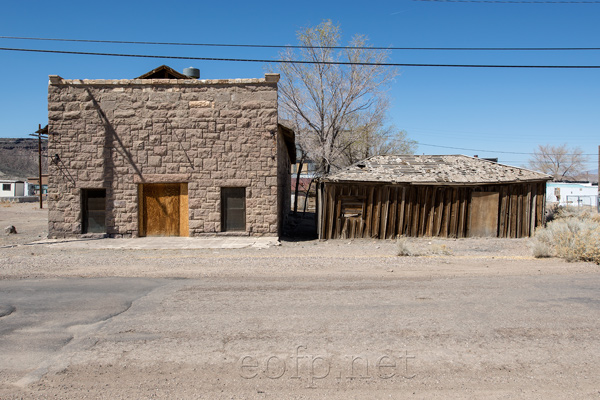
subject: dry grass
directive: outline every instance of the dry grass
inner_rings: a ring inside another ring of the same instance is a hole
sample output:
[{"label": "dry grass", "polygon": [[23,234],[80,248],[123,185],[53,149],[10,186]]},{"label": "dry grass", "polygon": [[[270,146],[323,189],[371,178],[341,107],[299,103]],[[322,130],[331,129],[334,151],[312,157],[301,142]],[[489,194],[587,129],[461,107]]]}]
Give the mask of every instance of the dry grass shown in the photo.
[{"label": "dry grass", "polygon": [[439,255],[452,255],[452,250],[448,248],[445,244],[441,244],[429,241],[424,243],[423,239],[415,239],[411,240],[407,238],[403,237],[397,240],[397,256],[416,256]]},{"label": "dry grass", "polygon": [[589,261],[600,265],[600,215],[589,210],[569,207],[558,210],[556,214],[554,220],[546,225],[547,227],[536,231],[532,247],[533,253],[535,257],[557,257],[562,258],[568,261]]}]

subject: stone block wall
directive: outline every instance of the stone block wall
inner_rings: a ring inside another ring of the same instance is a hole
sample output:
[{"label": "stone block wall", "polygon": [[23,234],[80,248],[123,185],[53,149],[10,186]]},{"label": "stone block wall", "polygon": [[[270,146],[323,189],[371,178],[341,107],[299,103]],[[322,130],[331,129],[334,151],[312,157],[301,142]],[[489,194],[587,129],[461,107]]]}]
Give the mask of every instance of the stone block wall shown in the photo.
[{"label": "stone block wall", "polygon": [[189,234],[193,236],[221,233],[221,187],[246,187],[246,231],[241,234],[277,236],[279,227],[278,202],[278,160],[282,156],[278,154],[277,97],[277,76],[268,76],[264,79],[210,80],[148,79],[120,80],[67,80],[51,75],[48,94],[49,126],[49,154],[53,159],[49,166],[49,237],[75,236],[82,233],[81,189],[105,188],[107,196],[106,222],[108,235],[115,237],[137,236],[139,232],[138,199],[139,185],[143,183],[168,182],[188,182]]}]

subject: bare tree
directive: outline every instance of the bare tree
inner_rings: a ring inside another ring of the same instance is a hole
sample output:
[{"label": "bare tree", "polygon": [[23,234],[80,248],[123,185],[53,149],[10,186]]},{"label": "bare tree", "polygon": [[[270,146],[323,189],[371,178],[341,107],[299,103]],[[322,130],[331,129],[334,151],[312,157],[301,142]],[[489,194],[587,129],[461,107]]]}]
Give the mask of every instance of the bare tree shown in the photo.
[{"label": "bare tree", "polygon": [[548,145],[539,145],[529,161],[529,168],[554,176],[554,181],[562,181],[571,179],[575,179],[584,172],[585,163],[587,162],[587,158],[579,147],[569,148],[567,144],[558,145],[558,146]]},{"label": "bare tree", "polygon": [[392,125],[386,126],[382,125],[361,125],[351,128],[341,140],[347,139],[347,143],[343,148],[342,152],[343,162],[349,165],[375,155],[402,154],[413,154],[416,149],[417,142],[408,138],[406,132],[398,129]]},{"label": "bare tree", "polygon": [[[327,20],[315,27],[304,28],[297,33],[299,44],[305,46],[299,50],[290,48],[280,54],[280,59],[289,62],[281,64],[279,88],[280,109],[285,119],[293,122],[297,143],[301,149],[316,165],[320,172],[328,173],[332,167],[344,167],[361,152],[368,154],[386,150],[386,146],[395,149],[406,136],[383,126],[384,116],[388,109],[387,90],[398,71],[381,65],[388,59],[388,52],[369,49],[366,36],[354,36],[346,49],[334,49],[340,44],[340,27]],[[294,60],[308,61],[309,63],[293,63]],[[345,65],[331,64],[345,61]]]}]

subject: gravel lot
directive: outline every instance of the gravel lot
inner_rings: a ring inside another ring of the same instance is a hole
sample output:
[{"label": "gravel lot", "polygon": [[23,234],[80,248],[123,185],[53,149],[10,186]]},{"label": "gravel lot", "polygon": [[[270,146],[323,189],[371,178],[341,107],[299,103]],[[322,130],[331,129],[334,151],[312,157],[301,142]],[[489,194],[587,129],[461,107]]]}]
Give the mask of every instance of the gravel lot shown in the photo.
[{"label": "gravel lot", "polygon": [[[30,204],[0,205],[0,226],[15,225],[19,233],[1,237],[0,281],[42,284],[69,279],[94,283],[94,279],[110,277],[156,279],[158,287],[136,301],[126,312],[95,325],[75,328],[82,335],[59,352],[60,364],[26,386],[13,384],[31,371],[0,367],[0,398],[327,398],[498,398],[600,398],[598,355],[600,348],[600,281],[597,264],[569,263],[556,259],[533,259],[527,239],[413,239],[404,245],[422,256],[399,256],[396,241],[361,240],[333,241],[286,241],[268,248],[171,250],[86,248],[76,243],[33,244],[46,236],[46,212]],[[392,378],[348,377],[348,356],[362,355],[374,365],[407,364]],[[314,361],[313,377],[325,373],[325,359],[333,372],[324,379],[310,381],[310,360]],[[294,355],[298,345],[304,357],[294,380]],[[264,365],[271,355],[273,364],[286,359],[285,373],[276,380],[281,364]]]}]

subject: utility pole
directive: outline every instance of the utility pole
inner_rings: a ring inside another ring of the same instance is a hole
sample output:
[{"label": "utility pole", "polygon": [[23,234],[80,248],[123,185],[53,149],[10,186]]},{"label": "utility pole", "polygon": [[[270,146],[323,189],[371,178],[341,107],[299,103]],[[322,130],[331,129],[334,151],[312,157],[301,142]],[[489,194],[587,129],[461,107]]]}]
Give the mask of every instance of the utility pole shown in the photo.
[{"label": "utility pole", "polygon": [[598,187],[597,206],[597,211],[600,212],[600,146],[598,146]]},{"label": "utility pole", "polygon": [[35,133],[30,135],[38,138],[38,168],[39,176],[38,174],[39,197],[40,209],[43,209],[43,196],[42,173],[42,144],[41,146],[42,136],[47,139],[48,130],[48,126],[42,129],[39,123],[38,129]]}]

